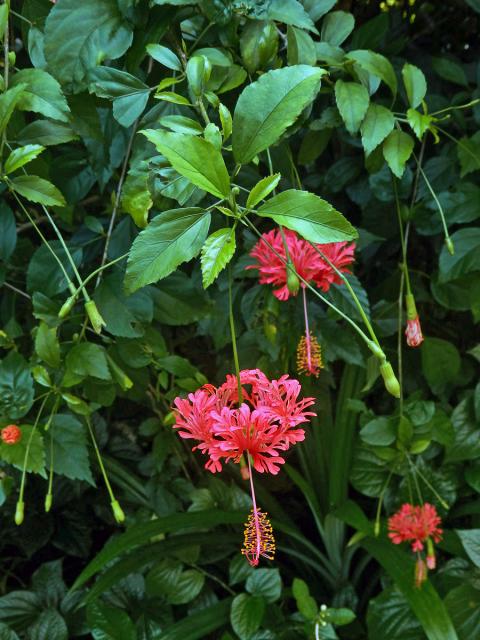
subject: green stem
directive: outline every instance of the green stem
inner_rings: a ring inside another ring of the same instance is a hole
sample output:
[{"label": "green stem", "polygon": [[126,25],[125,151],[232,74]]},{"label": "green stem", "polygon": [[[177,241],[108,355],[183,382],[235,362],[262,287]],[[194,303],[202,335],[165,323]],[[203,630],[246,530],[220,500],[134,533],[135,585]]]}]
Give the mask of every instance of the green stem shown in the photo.
[{"label": "green stem", "polygon": [[[449,507],[448,503],[441,497],[433,486],[418,468],[411,463],[412,467],[412,471],[417,474],[420,478],[425,484],[432,492],[440,503],[447,510]],[[410,457],[409,460],[411,462]]]},{"label": "green stem", "polygon": [[392,476],[394,472],[395,466],[390,471],[385,482],[380,494],[376,512],[375,523],[374,527],[375,535],[378,536],[380,532],[380,518],[381,510],[385,493],[389,485]]},{"label": "green stem", "polygon": [[115,497],[109,480],[104,465],[98,446],[93,430],[91,423],[90,416],[85,416],[85,418],[89,432],[95,452],[100,469],[110,498],[111,502],[115,502]]},{"label": "green stem", "polygon": [[[8,16],[10,12],[10,0],[5,0],[5,4],[7,5],[7,17],[4,34],[4,76],[3,74],[4,82],[4,90],[7,91],[9,84],[9,18]],[[4,147],[6,140],[6,127],[2,134],[0,149],[0,161],[3,165],[3,153]]]},{"label": "green stem", "polygon": [[411,294],[411,288],[407,260],[407,249],[403,227],[403,223],[402,219],[397,185],[396,179],[394,176],[392,179],[393,183],[393,187],[398,221],[399,226],[400,238],[402,250],[402,271],[404,275],[407,289],[407,294]]},{"label": "green stem", "polygon": [[434,112],[428,115],[434,116],[451,110],[455,110],[466,109],[471,107],[474,106],[480,102],[480,98],[478,98],[473,100],[468,103],[456,106],[450,106]]},{"label": "green stem", "polygon": [[[447,243],[447,247],[449,242],[451,243],[451,239],[448,230],[443,209],[441,204],[426,175],[422,168],[419,165],[419,170],[436,204],[439,211],[444,231],[445,239]],[[414,156],[417,161],[416,157]]]},{"label": "green stem", "polygon": [[356,323],[326,298],[319,293],[312,285],[300,275],[299,275],[294,266],[293,263],[289,264],[262,235],[252,222],[244,215],[242,222],[246,223],[264,243],[281,261],[286,267],[288,269],[298,277],[301,282],[319,298],[323,302],[349,323],[366,343],[367,345],[371,342],[368,337]]},{"label": "green stem", "polygon": [[229,307],[229,319],[232,343],[234,361],[238,390],[238,398],[239,406],[243,401],[243,395],[240,375],[240,371],[237,347],[235,325],[233,311],[232,281],[231,267],[229,264],[228,273],[228,285]]},{"label": "green stem", "polygon": [[111,261],[99,267],[93,271],[83,280],[82,284],[78,288],[73,290],[72,296],[77,297],[80,292],[96,275],[124,259],[128,256],[128,252]]}]

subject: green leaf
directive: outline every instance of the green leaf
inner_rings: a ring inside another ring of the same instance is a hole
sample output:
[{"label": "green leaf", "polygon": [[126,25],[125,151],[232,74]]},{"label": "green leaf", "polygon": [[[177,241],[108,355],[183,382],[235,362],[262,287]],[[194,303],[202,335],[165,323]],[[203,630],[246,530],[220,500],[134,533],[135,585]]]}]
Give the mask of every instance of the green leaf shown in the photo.
[{"label": "green leaf", "polygon": [[327,243],[341,241],[352,240],[357,237],[357,233],[353,226],[337,211],[327,202],[314,194],[304,191],[290,189],[275,196],[260,207],[257,211],[258,216],[271,218],[277,223],[295,231],[311,242],[318,243]]},{"label": "green leaf", "polygon": [[[55,254],[64,266],[67,273],[71,278],[73,273],[72,267],[67,258],[64,250],[59,241],[50,241],[47,247],[44,243],[36,250],[32,257],[28,266],[27,275],[27,290],[33,294],[40,293],[48,297],[52,298],[67,289],[68,284],[62,271],[59,267],[58,263],[53,254]],[[70,251],[74,262],[78,267],[82,258],[82,249],[70,247]],[[58,312],[58,307],[53,315],[56,316]]]},{"label": "green leaf", "polygon": [[9,626],[19,630],[24,630],[34,623],[41,611],[42,607],[40,599],[37,594],[26,590],[20,591],[12,591],[6,595],[0,597],[0,621]]},{"label": "green leaf", "polygon": [[411,108],[407,110],[407,119],[410,126],[419,140],[421,140],[425,132],[429,129],[432,122],[432,116],[426,115],[420,113],[414,109]]},{"label": "green leaf", "polygon": [[[3,623],[0,623],[0,640],[20,640],[18,635]],[[7,5],[2,5],[2,7],[7,7]]]},{"label": "green leaf", "polygon": [[28,365],[24,358],[16,352],[12,351],[0,362],[0,414],[14,420],[21,418],[27,414],[33,403],[34,393],[33,382]]},{"label": "green leaf", "polygon": [[35,350],[40,359],[53,368],[58,368],[61,362],[60,347],[57,336],[57,331],[55,327],[50,328],[45,322],[41,322],[38,328],[35,340]]},{"label": "green leaf", "polygon": [[197,136],[153,130],[147,130],[141,132],[155,145],[158,151],[164,155],[176,171],[187,178],[195,185],[222,199],[228,197],[230,193],[230,180],[221,152],[209,142]]},{"label": "green leaf", "polygon": [[3,199],[0,202],[0,260],[6,263],[14,251],[16,246],[17,240],[16,222],[13,212]]},{"label": "green leaf", "polygon": [[467,460],[476,460],[480,455],[480,441],[478,437],[478,427],[473,407],[468,398],[464,398],[455,408],[451,416],[451,420],[454,428],[454,442],[448,447],[446,457],[446,462],[457,462]]},{"label": "green leaf", "polygon": [[13,150],[9,155],[5,162],[5,173],[7,174],[11,173],[24,166],[37,157],[41,153],[46,149],[40,145],[27,145]]},{"label": "green leaf", "polygon": [[280,598],[282,591],[282,583],[278,569],[258,569],[248,577],[245,586],[247,592],[254,596],[263,597],[268,603],[272,603],[276,601]]},{"label": "green leaf", "polygon": [[132,293],[143,286],[156,282],[170,274],[182,263],[195,257],[200,250],[206,237],[210,223],[210,214],[199,208],[185,208],[172,210],[164,212],[152,220],[145,230],[141,232],[132,245],[129,255],[125,280],[125,287],[128,293]]},{"label": "green leaf", "polygon": [[[317,59],[315,44],[312,38],[306,31],[290,26],[287,27],[287,57],[289,65],[303,64],[315,66]],[[258,52],[258,42],[256,39],[252,44],[252,49]],[[276,31],[274,35],[278,38]]]},{"label": "green leaf", "polygon": [[417,67],[409,63],[405,63],[402,69],[402,76],[410,107],[414,109],[420,105],[426,94],[427,86],[425,77],[422,71]]},{"label": "green leaf", "polygon": [[49,70],[69,92],[77,93],[87,87],[87,73],[106,59],[114,60],[123,55],[132,42],[132,30],[121,13],[115,0],[83,0],[80,4],[75,0],[63,0],[51,9],[47,18],[45,28],[45,55]]},{"label": "green leaf", "polygon": [[98,344],[83,342],[74,346],[68,353],[66,358],[67,372],[72,373],[81,378],[89,376],[103,380],[110,380],[111,378],[104,348]]},{"label": "green leaf", "polygon": [[397,91],[397,82],[394,70],[389,60],[382,55],[369,50],[356,50],[348,53],[347,58],[355,61],[361,69],[381,79],[390,89],[393,95],[395,96]]},{"label": "green leaf", "polygon": [[390,110],[380,105],[370,103],[365,117],[361,125],[361,129],[362,143],[367,156],[388,136],[393,129],[395,122],[394,116]]},{"label": "green leaf", "polygon": [[361,428],[360,435],[361,439],[368,444],[375,446],[387,446],[391,444],[396,440],[397,432],[395,420],[389,417],[381,416],[370,421]]},{"label": "green leaf", "polygon": [[199,122],[185,116],[177,115],[168,115],[160,118],[159,123],[160,125],[177,133],[184,133],[198,135],[203,133],[203,129]]},{"label": "green leaf", "polygon": [[346,40],[353,30],[355,25],[355,19],[352,14],[342,11],[333,11],[326,15],[322,22],[321,36],[321,40],[335,46],[339,46]]},{"label": "green leaf", "polygon": [[31,123],[18,133],[17,142],[24,145],[35,143],[45,146],[49,146],[66,143],[77,138],[77,135],[70,125],[66,125],[62,123],[45,120],[38,120]]},{"label": "green leaf", "polygon": [[267,72],[243,90],[237,102],[233,119],[233,151],[236,161],[240,163],[247,163],[259,153],[276,142],[290,125],[294,122],[306,106],[314,99],[320,88],[321,77],[325,72],[320,69],[304,65],[298,65]]},{"label": "green leaf", "polygon": [[147,103],[150,92],[150,88],[136,77],[126,72],[112,68],[103,66],[94,69],[89,72],[88,78],[90,82],[90,91],[94,91],[99,96],[113,100],[113,113],[115,118],[122,126],[127,127],[131,126],[136,119],[141,115]]},{"label": "green leaf", "polygon": [[457,631],[459,640],[473,640],[478,632],[480,625],[480,591],[473,584],[465,583],[455,588],[447,594],[444,602]]},{"label": "green leaf", "polygon": [[172,70],[178,71],[182,71],[182,67],[181,63],[179,59],[173,51],[162,45],[156,44],[149,44],[146,48],[149,55],[155,60],[166,67]]},{"label": "green leaf", "polygon": [[391,170],[397,178],[401,178],[405,170],[405,166],[413,151],[414,145],[414,141],[410,135],[398,130],[394,130],[387,137],[383,144],[383,154]]},{"label": "green leaf", "polygon": [[310,594],[308,586],[302,579],[294,578],[292,587],[292,591],[299,611],[307,620],[314,621],[318,614],[318,607],[315,600]]},{"label": "green leaf", "polygon": [[422,363],[422,369],[426,379],[433,392],[438,392],[442,390],[450,383],[454,382],[460,370],[461,361],[458,349],[450,342],[439,338],[427,337],[424,342],[421,349]]},{"label": "green leaf", "polygon": [[171,91],[162,91],[162,92],[155,94],[155,98],[164,101],[169,102],[175,104],[182,105],[191,106],[190,101],[185,97],[181,95]]},{"label": "green leaf", "polygon": [[54,77],[42,69],[22,69],[13,75],[12,86],[24,85],[24,89],[16,106],[21,110],[39,113],[46,117],[63,122],[68,122],[70,115],[70,109],[63,93],[60,85]]},{"label": "green leaf", "polygon": [[131,619],[125,611],[116,607],[108,606],[100,600],[90,603],[87,607],[87,618],[88,624],[96,640],[136,640],[137,636],[135,626]]},{"label": "green leaf", "polygon": [[222,228],[210,235],[203,246],[201,253],[201,264],[203,280],[203,285],[205,289],[212,284],[234,255],[236,246],[235,231],[233,228]]},{"label": "green leaf", "polygon": [[204,317],[209,313],[210,308],[205,297],[201,296],[198,287],[195,282],[191,279],[182,271],[177,271],[159,283],[151,293],[153,296],[155,307],[154,313],[155,319],[163,324],[177,326],[187,325],[199,320]]},{"label": "green leaf", "polygon": [[0,444],[0,459],[12,465],[21,470],[24,468],[26,452],[28,444],[30,443],[27,462],[25,467],[27,472],[32,472],[45,476],[45,457],[44,442],[39,430],[34,429],[32,425],[21,425],[22,437],[20,441],[14,445],[8,445],[2,442]]},{"label": "green leaf", "polygon": [[184,571],[180,562],[172,559],[165,559],[154,567],[148,574],[146,578],[146,588],[149,596],[160,597],[165,597],[169,603],[177,605],[189,603],[198,596],[204,585],[205,581],[205,575],[194,569],[188,569]]},{"label": "green leaf", "polygon": [[386,637],[390,640],[418,640],[424,637],[420,623],[417,621],[404,595],[395,588],[388,588],[379,595],[370,601],[367,614],[368,636],[369,640],[385,640]]},{"label": "green leaf", "polygon": [[475,529],[461,530],[457,529],[456,531],[468,556],[476,567],[480,568],[480,529]]},{"label": "green leaf", "polygon": [[265,199],[277,186],[281,178],[281,173],[276,173],[260,180],[252,189],[248,196],[246,206],[248,208],[254,208],[260,201]]},{"label": "green leaf", "polygon": [[228,625],[231,600],[232,599],[228,598],[194,612],[190,613],[181,620],[169,627],[162,629],[161,640],[203,640],[218,630]]},{"label": "green leaf", "polygon": [[65,201],[60,191],[50,182],[37,176],[31,175],[23,175],[12,179],[10,182],[11,188],[17,193],[30,201],[48,206],[65,206]]},{"label": "green leaf", "polygon": [[44,563],[32,574],[32,589],[40,596],[45,604],[50,607],[57,607],[66,595],[67,588],[63,580],[63,575],[62,560],[57,560]]},{"label": "green leaf", "polygon": [[0,95],[0,134],[2,134],[6,128],[16,106],[24,92],[25,87],[24,83],[10,89],[9,89]]},{"label": "green leaf", "polygon": [[305,10],[301,3],[297,0],[274,0],[276,1],[269,4],[265,15],[260,14],[260,17],[267,19],[273,20],[304,29],[316,31],[315,27],[309,15]]},{"label": "green leaf", "polygon": [[461,64],[451,59],[444,57],[440,58],[431,56],[431,60],[433,69],[440,77],[452,83],[466,87],[468,86],[468,81],[464,70]]},{"label": "green leaf", "polygon": [[354,488],[364,494],[370,497],[379,497],[388,477],[388,470],[384,461],[379,459],[371,450],[363,446],[357,446],[354,452],[354,458],[350,473],[350,481]]},{"label": "green leaf", "polygon": [[[74,417],[70,415],[57,414],[53,419],[50,427],[50,431],[53,442],[53,461],[54,473],[62,475],[72,480],[85,481],[92,485],[95,484],[92,476],[89,459],[87,441],[87,437],[84,425]],[[47,467],[50,467],[47,460]]]},{"label": "green leaf", "polygon": [[440,273],[439,282],[449,282],[471,272],[480,270],[480,228],[472,227],[461,229],[453,234],[451,238],[455,248],[455,253],[452,257],[446,247],[442,248],[439,261],[439,267]]},{"label": "green leaf", "polygon": [[69,635],[67,626],[65,620],[56,609],[50,608],[44,610],[29,630],[29,640],[68,640]]},{"label": "green leaf", "polygon": [[464,137],[459,140],[457,144],[457,152],[461,168],[461,175],[462,179],[466,175],[472,172],[480,169],[480,132],[478,132],[469,138],[468,137]]},{"label": "green leaf", "polygon": [[353,82],[345,82],[342,80],[338,80],[335,84],[335,96],[337,106],[347,129],[351,134],[355,133],[360,127],[369,106],[369,95],[367,90],[363,85]]},{"label": "green leaf", "polygon": [[250,640],[253,635],[259,628],[263,619],[265,611],[265,600],[260,597],[256,597],[243,593],[238,595],[233,599],[230,616],[230,621],[235,632],[241,640]]},{"label": "green leaf", "polygon": [[423,584],[421,589],[416,588],[414,584],[414,563],[410,558],[408,554],[398,549],[387,539],[380,539],[366,538],[359,543],[383,566],[407,600],[414,614],[421,624],[428,640],[459,640],[446,608],[435,589],[428,580]]}]

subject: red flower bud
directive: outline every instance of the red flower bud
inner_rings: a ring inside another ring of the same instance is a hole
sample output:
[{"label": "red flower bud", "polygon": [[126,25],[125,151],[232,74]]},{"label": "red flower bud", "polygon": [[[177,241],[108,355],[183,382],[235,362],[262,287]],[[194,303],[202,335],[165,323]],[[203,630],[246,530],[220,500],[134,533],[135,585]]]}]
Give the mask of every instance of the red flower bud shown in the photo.
[{"label": "red flower bud", "polygon": [[22,436],[22,432],[20,428],[16,425],[11,424],[7,426],[1,430],[1,439],[4,444],[10,445],[14,445],[20,442]]},{"label": "red flower bud", "polygon": [[407,345],[411,347],[419,347],[424,340],[418,315],[412,320],[408,319],[405,333],[406,337]]}]

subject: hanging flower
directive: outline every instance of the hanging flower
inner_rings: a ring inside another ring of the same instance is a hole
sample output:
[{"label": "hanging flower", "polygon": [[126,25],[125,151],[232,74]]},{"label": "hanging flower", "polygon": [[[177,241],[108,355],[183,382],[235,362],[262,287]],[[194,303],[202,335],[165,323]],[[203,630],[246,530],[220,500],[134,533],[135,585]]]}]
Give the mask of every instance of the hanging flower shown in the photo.
[{"label": "hanging flower", "polygon": [[12,424],[5,427],[1,430],[1,439],[4,444],[9,445],[14,445],[20,442],[22,438],[22,432],[20,428],[16,425]]},{"label": "hanging flower", "polygon": [[403,542],[411,542],[412,551],[423,551],[425,542],[432,537],[436,544],[442,539],[442,529],[438,528],[441,523],[441,519],[438,515],[436,509],[433,505],[426,503],[422,506],[414,506],[408,503],[403,505],[399,511],[388,520],[389,536],[394,544],[400,544]]},{"label": "hanging flower", "polygon": [[405,332],[407,345],[411,347],[419,347],[422,343],[424,339],[416,306],[414,296],[410,293],[406,295],[407,323]]},{"label": "hanging flower", "polygon": [[[279,229],[275,229],[262,235],[261,239],[257,242],[250,254],[257,262],[253,265],[248,266],[247,269],[258,269],[260,276],[259,280],[260,284],[271,284],[279,288],[272,292],[280,300],[286,300],[292,295],[296,295],[295,290],[288,286],[288,279],[289,271],[285,263],[290,261],[298,275],[309,283],[314,284],[326,293],[332,284],[342,282],[339,277],[328,263],[320,255],[310,243],[299,236],[293,231],[287,229],[283,231],[288,251],[287,255],[283,239]],[[340,272],[348,272],[350,266],[354,259],[354,253],[355,245],[344,242],[315,245],[335,266]],[[305,284],[300,281],[301,287],[305,288]]]}]

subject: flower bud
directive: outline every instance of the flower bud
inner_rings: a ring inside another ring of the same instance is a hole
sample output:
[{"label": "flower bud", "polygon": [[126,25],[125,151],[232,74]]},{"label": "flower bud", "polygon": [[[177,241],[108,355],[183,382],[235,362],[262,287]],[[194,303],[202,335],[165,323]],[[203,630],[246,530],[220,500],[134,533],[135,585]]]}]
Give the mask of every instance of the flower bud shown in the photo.
[{"label": "flower bud", "polygon": [[414,294],[408,293],[405,297],[405,301],[407,314],[407,318],[410,320],[414,320],[418,315],[417,309],[416,308],[415,299],[413,295]]},{"label": "flower bud", "polygon": [[63,319],[68,316],[74,305],[76,300],[76,296],[72,295],[66,301],[61,308],[57,316],[61,319]]},{"label": "flower bud", "polygon": [[450,254],[451,255],[453,256],[455,252],[453,242],[449,236],[445,238],[445,243]]},{"label": "flower bud", "polygon": [[374,536],[377,537],[379,536],[380,532],[380,523],[379,519],[377,519],[375,520],[374,529]]},{"label": "flower bud", "polygon": [[433,539],[429,538],[427,540],[427,552],[426,561],[428,569],[432,570],[435,569],[436,565],[436,561],[435,552],[432,540]]},{"label": "flower bud", "polygon": [[24,501],[19,500],[17,503],[16,507],[15,518],[15,523],[19,526],[23,523],[24,519]]},{"label": "flower bud", "polygon": [[393,396],[400,399],[400,385],[396,377],[391,364],[387,361],[380,366],[380,372],[384,381],[385,386],[388,392]]},{"label": "flower bud", "polygon": [[94,300],[90,300],[85,303],[85,309],[89,318],[95,333],[100,334],[103,326],[106,326],[106,323],[100,314]]},{"label": "flower bud", "polygon": [[425,580],[426,582],[428,569],[423,559],[419,557],[417,560],[415,567],[415,586],[419,589]]},{"label": "flower bud", "polygon": [[116,521],[119,524],[124,522],[125,520],[125,515],[118,501],[114,499],[111,503],[112,510]]},{"label": "flower bud", "polygon": [[50,510],[52,505],[53,499],[53,497],[51,493],[48,493],[45,498],[45,511],[47,514]]},{"label": "flower bud", "polygon": [[300,285],[299,279],[296,273],[291,269],[287,267],[288,271],[287,280],[287,287],[290,293],[294,295],[298,293]]}]

